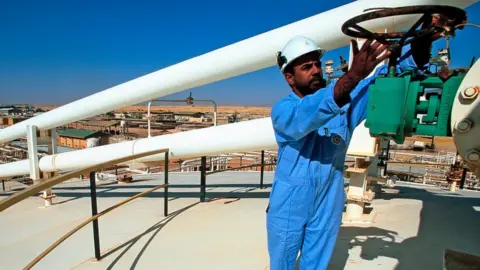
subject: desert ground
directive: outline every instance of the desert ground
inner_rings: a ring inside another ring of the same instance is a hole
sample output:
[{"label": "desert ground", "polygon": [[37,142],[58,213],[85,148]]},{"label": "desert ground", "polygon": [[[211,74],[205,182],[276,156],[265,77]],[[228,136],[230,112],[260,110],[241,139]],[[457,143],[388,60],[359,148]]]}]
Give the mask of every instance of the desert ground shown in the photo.
[{"label": "desert ground", "polygon": [[[218,105],[218,113],[231,114],[235,112],[242,114],[260,115],[270,115],[271,107],[240,106],[230,106]],[[161,111],[184,112],[212,112],[214,107],[210,106],[201,106],[193,105],[195,106],[176,105],[170,105],[166,106],[151,106],[151,111]],[[140,111],[147,112],[147,106],[143,105],[134,105],[115,110],[114,112],[142,112]],[[59,106],[39,105],[35,107],[47,110],[51,110]]]}]

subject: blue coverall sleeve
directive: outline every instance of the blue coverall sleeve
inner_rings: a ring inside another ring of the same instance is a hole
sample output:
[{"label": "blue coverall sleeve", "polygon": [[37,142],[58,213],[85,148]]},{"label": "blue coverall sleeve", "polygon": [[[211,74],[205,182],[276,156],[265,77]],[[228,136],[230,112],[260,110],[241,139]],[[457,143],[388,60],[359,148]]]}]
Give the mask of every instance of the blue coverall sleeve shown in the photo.
[{"label": "blue coverall sleeve", "polygon": [[366,118],[366,114],[368,101],[368,91],[370,84],[372,84],[377,76],[387,71],[389,66],[383,65],[378,68],[373,75],[362,80],[355,88],[350,94],[350,98],[351,100],[350,104],[349,119],[348,124],[349,122],[349,128],[351,132]]},{"label": "blue coverall sleeve", "polygon": [[[377,76],[381,74],[386,74],[388,71],[388,65],[383,65],[378,67],[373,75],[362,80],[357,86],[350,94],[350,98],[351,100],[350,104],[349,121],[349,128],[352,132],[366,117],[367,106],[368,102],[368,91],[370,84],[372,84]],[[420,67],[417,66],[412,56],[410,44],[402,47],[402,52],[397,65],[397,72],[402,72],[408,69],[418,68],[422,69],[427,67],[427,65]]]},{"label": "blue coverall sleeve", "polygon": [[279,142],[296,141],[302,138],[311,132],[320,128],[337,115],[345,112],[345,108],[340,108],[336,103],[334,99],[334,85],[333,83],[322,89],[319,90],[313,94],[298,99],[291,99],[281,100],[273,106],[271,113],[272,123]]}]

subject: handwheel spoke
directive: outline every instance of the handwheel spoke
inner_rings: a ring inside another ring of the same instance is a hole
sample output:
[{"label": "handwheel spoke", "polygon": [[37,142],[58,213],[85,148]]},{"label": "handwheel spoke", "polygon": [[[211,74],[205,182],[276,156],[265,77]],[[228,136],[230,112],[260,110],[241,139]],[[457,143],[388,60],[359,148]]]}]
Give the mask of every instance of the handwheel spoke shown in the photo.
[{"label": "handwheel spoke", "polygon": [[375,34],[366,29],[356,24],[351,26],[353,28],[361,33],[363,33],[372,38],[374,38]]},{"label": "handwheel spoke", "polygon": [[417,31],[412,35],[411,39],[408,40],[403,43],[403,45],[407,45],[407,44],[411,43],[414,38],[419,38],[436,33],[436,32],[440,32],[445,29],[441,28],[443,27],[430,27],[432,28],[428,28]]},{"label": "handwheel spoke", "polygon": [[403,45],[408,37],[411,37],[414,32],[415,32],[417,27],[418,27],[425,21],[426,17],[426,16],[430,16],[430,14],[424,14],[409,30],[405,35],[404,33],[404,35],[399,42],[400,45]]}]

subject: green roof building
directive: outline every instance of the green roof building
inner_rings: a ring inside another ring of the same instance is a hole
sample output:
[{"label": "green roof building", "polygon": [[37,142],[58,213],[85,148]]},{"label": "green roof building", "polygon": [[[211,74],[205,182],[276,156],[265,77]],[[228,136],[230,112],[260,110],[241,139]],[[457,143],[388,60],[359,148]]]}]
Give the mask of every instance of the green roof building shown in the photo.
[{"label": "green roof building", "polygon": [[[63,129],[63,130],[57,130],[58,136],[57,144],[60,146],[71,147],[71,148],[80,149],[87,148],[87,146],[93,147],[94,146],[105,145],[109,143],[109,134],[104,133],[100,131],[81,129]],[[99,140],[95,140],[96,137]],[[89,140],[89,143],[86,141]]]}]

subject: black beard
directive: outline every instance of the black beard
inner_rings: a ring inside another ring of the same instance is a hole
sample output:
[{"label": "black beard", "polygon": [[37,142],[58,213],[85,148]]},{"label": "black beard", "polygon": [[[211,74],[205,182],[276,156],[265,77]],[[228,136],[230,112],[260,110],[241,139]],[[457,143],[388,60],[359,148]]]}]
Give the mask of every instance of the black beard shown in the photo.
[{"label": "black beard", "polygon": [[316,80],[314,79],[309,82],[309,86],[305,87],[298,86],[296,87],[299,92],[304,96],[312,94],[321,89],[326,87],[326,80],[323,78],[317,78],[321,81],[320,82],[318,85],[318,87],[314,87],[313,88],[312,83]]}]

